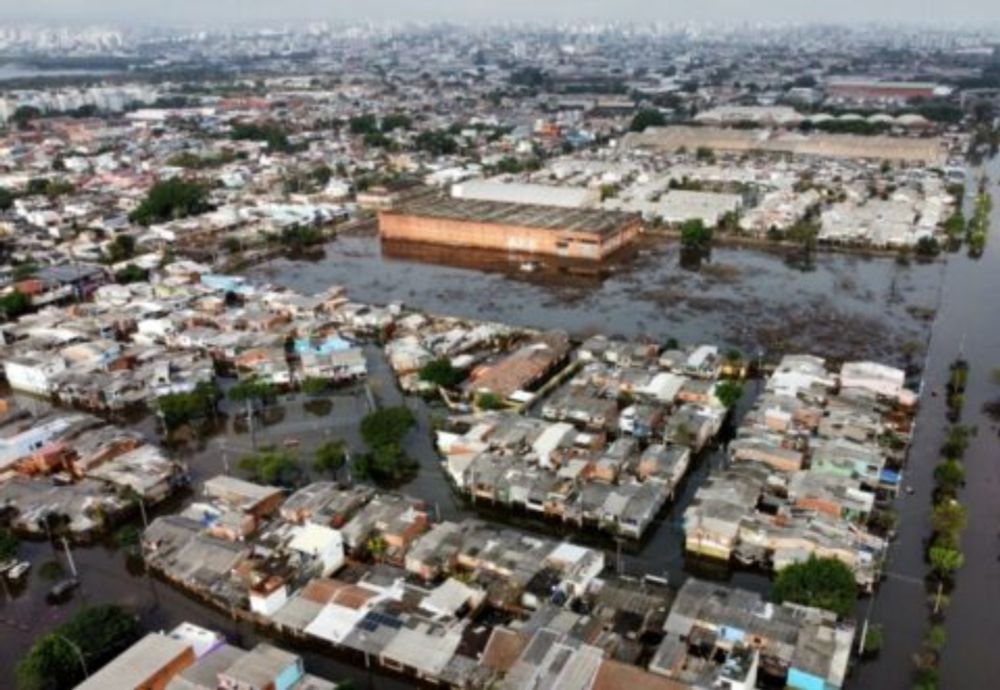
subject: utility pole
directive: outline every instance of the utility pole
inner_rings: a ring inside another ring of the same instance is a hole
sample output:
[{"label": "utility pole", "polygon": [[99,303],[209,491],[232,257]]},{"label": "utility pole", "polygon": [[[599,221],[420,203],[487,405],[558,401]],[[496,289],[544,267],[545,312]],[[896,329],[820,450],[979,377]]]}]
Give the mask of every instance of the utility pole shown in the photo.
[{"label": "utility pole", "polygon": [[89,678],[89,672],[88,672],[85,658],[79,646],[65,636],[58,633],[51,633],[52,636],[62,641],[70,647],[76,655],[79,662],[85,678]]},{"label": "utility pole", "polygon": [[149,526],[148,521],[144,498],[140,493],[137,497],[144,529],[148,529]]},{"label": "utility pole", "polygon": [[76,568],[75,563],[67,540],[64,535],[61,539],[64,549],[65,554],[73,576],[76,577],[78,576],[78,572]]},{"label": "utility pole", "polygon": [[246,402],[247,406],[247,416],[248,424],[251,436],[251,444],[253,449],[256,450],[256,440],[253,416],[253,411],[252,398],[248,397]]}]

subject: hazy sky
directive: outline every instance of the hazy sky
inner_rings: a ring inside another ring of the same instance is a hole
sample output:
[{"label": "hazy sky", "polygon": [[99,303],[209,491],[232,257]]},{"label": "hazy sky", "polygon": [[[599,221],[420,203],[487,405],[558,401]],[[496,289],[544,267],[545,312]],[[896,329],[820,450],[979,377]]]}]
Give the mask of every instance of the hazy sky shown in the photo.
[{"label": "hazy sky", "polygon": [[568,19],[600,19],[728,21],[831,21],[842,23],[857,21],[905,21],[911,23],[937,23],[941,21],[987,23],[1000,22],[1000,0],[845,0],[350,0],[0,0],[0,22],[12,21],[144,23],[166,25],[183,25],[296,21],[309,18],[333,20],[376,19],[456,19],[463,20],[524,19],[551,20]]}]

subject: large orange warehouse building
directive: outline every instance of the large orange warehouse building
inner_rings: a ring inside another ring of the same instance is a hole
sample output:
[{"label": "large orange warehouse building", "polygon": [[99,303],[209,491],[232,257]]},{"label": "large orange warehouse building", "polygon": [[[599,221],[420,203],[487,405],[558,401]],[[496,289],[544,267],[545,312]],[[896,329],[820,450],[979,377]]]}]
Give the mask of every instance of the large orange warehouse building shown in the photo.
[{"label": "large orange warehouse building", "polygon": [[393,209],[381,211],[379,215],[380,234],[383,239],[495,250],[507,252],[551,255],[583,260],[601,260],[632,241],[640,231],[640,220],[637,215],[588,209],[573,209],[536,205],[439,197],[423,197]]}]

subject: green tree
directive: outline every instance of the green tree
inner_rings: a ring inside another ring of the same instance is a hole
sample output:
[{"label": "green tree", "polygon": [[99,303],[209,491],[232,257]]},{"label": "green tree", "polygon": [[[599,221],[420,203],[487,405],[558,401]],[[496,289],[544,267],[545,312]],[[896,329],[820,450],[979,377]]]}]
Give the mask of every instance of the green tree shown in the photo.
[{"label": "green tree", "polygon": [[870,528],[877,533],[885,535],[893,531],[896,527],[898,523],[898,514],[891,508],[885,509],[877,509],[872,511],[868,523]]},{"label": "green tree", "polygon": [[940,246],[937,240],[933,237],[929,236],[925,236],[920,238],[917,242],[915,250],[916,255],[920,257],[929,258],[937,256],[940,252]]},{"label": "green tree", "polygon": [[458,385],[465,378],[461,371],[454,369],[449,358],[440,358],[432,361],[422,367],[419,373],[420,380],[428,382],[447,388],[452,388]]},{"label": "green tree", "polygon": [[239,468],[248,473],[253,481],[265,484],[290,488],[297,486],[302,478],[302,470],[294,456],[287,452],[276,450],[264,450],[258,453],[241,458],[238,464]]},{"label": "green tree", "polygon": [[126,284],[138,282],[144,282],[148,280],[149,276],[149,271],[141,268],[129,262],[123,269],[116,272],[115,277],[116,282],[120,284]]},{"label": "green tree", "polygon": [[327,164],[320,164],[313,168],[310,175],[315,182],[321,186],[326,186],[333,177],[333,171]]},{"label": "green tree", "polygon": [[701,219],[694,219],[683,222],[680,227],[681,237],[681,244],[686,249],[703,251],[710,248],[712,239],[712,229],[707,227]]},{"label": "green tree", "polygon": [[231,132],[231,138],[236,141],[252,141],[265,142],[269,150],[279,152],[287,152],[293,149],[289,141],[287,131],[278,124],[273,122],[263,123],[238,123],[233,126]]},{"label": "green tree", "polygon": [[862,653],[867,656],[872,656],[877,655],[882,648],[884,643],[884,633],[881,625],[873,624],[868,629],[864,641],[864,645]]},{"label": "green tree", "polygon": [[[955,424],[949,427],[944,443],[942,444],[941,451],[946,458],[959,459],[963,457],[974,433],[973,428],[968,426]],[[967,376],[967,370],[962,369],[958,369],[953,372],[954,374],[961,373]],[[958,387],[960,391],[965,388],[964,378]]]},{"label": "green tree", "polygon": [[377,561],[382,559],[388,550],[388,543],[381,535],[376,535],[369,538],[366,542],[366,549],[373,559]]},{"label": "green tree", "polygon": [[255,403],[264,402],[276,398],[277,390],[273,383],[255,378],[249,378],[237,382],[228,390],[228,398],[234,402],[241,403],[249,401]]},{"label": "green tree", "polygon": [[207,201],[208,189],[199,183],[176,178],[158,182],[149,190],[145,198],[129,217],[133,222],[143,225],[148,225],[200,214],[208,211],[211,207]]},{"label": "green tree", "polygon": [[364,440],[369,446],[375,448],[392,444],[399,444],[416,422],[414,415],[408,408],[400,406],[379,409],[365,416],[361,423],[361,433]]},{"label": "green tree", "polygon": [[377,130],[364,134],[363,139],[364,145],[369,148],[384,148],[391,149],[393,141],[380,131]]},{"label": "green tree", "polygon": [[6,188],[0,187],[0,212],[7,211],[12,207],[16,198],[15,195]]},{"label": "green tree", "polygon": [[478,393],[476,397],[476,404],[480,409],[487,410],[498,410],[503,409],[504,404],[500,397],[495,394],[488,392]]},{"label": "green tree", "polygon": [[0,528],[0,562],[11,560],[17,556],[20,541],[8,528]]},{"label": "green tree", "polygon": [[18,686],[26,690],[60,690],[72,688],[84,680],[84,669],[81,665],[81,655],[87,673],[92,673],[126,649],[137,640],[141,632],[137,617],[126,609],[116,605],[100,605],[81,609],[65,623],[56,627],[52,633],[43,634],[36,639],[29,652],[19,663],[17,669]]},{"label": "green tree", "polygon": [[773,597],[778,603],[787,601],[828,610],[840,616],[848,616],[853,609],[857,596],[857,587],[853,573],[849,567],[837,559],[810,557],[807,561],[790,565],[779,571],[775,579]]},{"label": "green tree", "polygon": [[932,526],[935,532],[945,534],[958,534],[965,528],[967,519],[966,512],[962,505],[953,499],[949,499],[936,504],[932,510],[931,519]]},{"label": "green tree", "polygon": [[40,109],[34,106],[26,105],[18,106],[11,117],[11,122],[15,124],[19,129],[26,129],[31,121],[42,117],[42,113]]},{"label": "green tree", "polygon": [[301,382],[300,387],[303,393],[307,395],[314,396],[323,395],[329,388],[330,383],[327,379],[318,377],[308,377]]},{"label": "green tree", "polygon": [[944,495],[953,497],[961,487],[964,481],[964,469],[961,463],[952,459],[947,459],[936,466],[934,473],[934,477],[937,489]]},{"label": "green tree", "polygon": [[16,290],[14,290],[0,297],[0,312],[6,320],[15,319],[21,315],[29,311],[31,307],[31,301],[28,296]]},{"label": "green tree", "polygon": [[666,125],[666,119],[664,115],[660,110],[651,108],[645,108],[638,111],[634,116],[630,125],[630,130],[634,132],[642,132],[647,128],[652,126],[659,127]]},{"label": "green tree", "polygon": [[293,252],[298,251],[303,251],[309,247],[321,244],[325,241],[322,231],[318,228],[314,226],[305,226],[297,224],[293,224],[282,229],[280,234],[277,237],[279,243]]},{"label": "green tree", "polygon": [[715,386],[714,395],[727,411],[737,404],[742,397],[744,391],[742,385],[736,381],[730,380],[722,380]]},{"label": "green tree", "polygon": [[351,134],[362,135],[372,132],[377,131],[378,122],[375,115],[370,113],[366,113],[349,118],[349,130]]},{"label": "green tree", "polygon": [[414,142],[417,149],[430,153],[437,156],[457,154],[458,149],[458,145],[454,138],[446,131],[442,130],[430,130],[419,133]]},{"label": "green tree", "polygon": [[937,624],[931,626],[927,632],[926,643],[928,647],[937,651],[942,651],[947,640],[947,634],[943,625]]},{"label": "green tree", "polygon": [[948,578],[964,564],[964,556],[960,550],[941,546],[932,546],[929,551],[928,556],[933,571],[941,578]]},{"label": "green tree", "polygon": [[346,460],[345,444],[341,441],[330,441],[317,448],[314,454],[313,468],[317,473],[324,474],[337,474],[345,464]]},{"label": "green tree", "polygon": [[190,392],[183,392],[168,394],[158,398],[156,404],[158,410],[168,431],[171,431],[193,420],[214,416],[219,398],[219,392],[213,382],[201,382]]},{"label": "green tree", "polygon": [[403,439],[416,422],[412,413],[407,407],[391,407],[381,409],[369,414],[362,420],[361,429],[362,437],[370,448],[370,452],[358,458],[354,464],[354,472],[360,476],[370,478],[378,482],[398,482],[419,467],[402,449],[401,443]]},{"label": "green tree", "polygon": [[107,251],[107,259],[109,263],[118,263],[132,258],[135,254],[136,243],[135,238],[127,234],[118,234],[109,245]]},{"label": "green tree", "polygon": [[397,112],[389,114],[382,118],[381,125],[381,131],[387,133],[399,129],[408,130],[411,126],[411,118],[405,114]]}]

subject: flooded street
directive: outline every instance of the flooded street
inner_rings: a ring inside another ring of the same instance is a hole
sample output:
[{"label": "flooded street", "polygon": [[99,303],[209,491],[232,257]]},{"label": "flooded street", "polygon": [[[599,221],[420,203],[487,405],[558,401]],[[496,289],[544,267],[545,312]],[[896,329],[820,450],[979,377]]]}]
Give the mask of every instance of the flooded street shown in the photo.
[{"label": "flooded street", "polygon": [[[902,528],[892,551],[889,577],[872,603],[872,619],[885,625],[886,641],[881,658],[855,668],[849,688],[910,688],[911,654],[923,636],[926,620],[922,549],[927,527],[931,474],[944,428],[943,397],[930,398],[929,390],[940,389],[964,333],[973,373],[966,405],[966,422],[981,426],[968,457],[970,526],[965,535],[966,561],[950,613],[944,687],[989,687],[1000,666],[982,642],[1000,631],[995,602],[1000,591],[998,521],[1000,509],[1000,479],[995,462],[996,430],[979,414],[983,401],[1000,396],[1000,387],[990,383],[989,371],[1000,362],[993,295],[1000,291],[1000,244],[995,236],[979,262],[955,254],[946,262],[902,266],[892,259],[818,253],[804,272],[780,255],[750,249],[719,248],[697,272],[681,268],[676,245],[655,238],[606,275],[580,275],[542,266],[531,272],[496,258],[466,257],[466,264],[424,263],[394,247],[387,251],[374,236],[356,235],[331,242],[323,260],[313,263],[275,261],[251,271],[251,277],[312,293],[340,283],[355,300],[379,303],[398,301],[429,311],[536,327],[562,328],[577,336],[599,331],[635,337],[718,343],[768,355],[802,350],[832,357],[867,357],[904,364],[903,348],[921,361],[936,310],[923,401],[907,480],[916,493],[898,499]],[[173,451],[190,465],[193,492],[161,510],[169,512],[196,493],[204,479],[226,471],[237,473],[237,460],[257,446],[287,447],[297,454],[308,473],[312,450],[328,440],[343,440],[355,453],[363,450],[357,424],[369,410],[369,394],[378,404],[410,406],[420,423],[406,439],[406,451],[421,464],[419,473],[398,490],[426,500],[431,512],[445,520],[492,514],[486,507],[469,505],[450,489],[433,444],[432,419],[444,411],[420,399],[403,397],[379,348],[368,347],[369,387],[355,386],[318,399],[298,394],[281,397],[252,437],[238,409],[230,410],[212,436]],[[46,605],[43,595],[53,581],[40,575],[45,563],[56,560],[69,570],[65,555],[48,543],[25,543],[22,553],[34,566],[24,591],[7,592],[0,609],[0,627],[10,632],[0,654],[0,687],[12,687],[15,663],[27,650],[36,634],[53,626],[87,603],[111,601],[136,607],[148,628],[166,628],[186,620],[216,628],[249,646],[256,638],[254,631],[150,578],[124,552],[108,544],[73,550],[83,586],[71,602],[59,608]],[[705,572],[684,560],[680,519],[705,475],[725,462],[725,453],[716,447],[700,455],[675,502],[667,507],[641,543],[622,546],[620,565],[626,573],[665,575],[677,586],[693,571],[766,593],[770,578],[757,572]],[[353,678],[359,686],[392,689],[409,686],[324,654],[306,653],[307,670],[334,678]],[[619,563],[616,543],[600,535],[573,535],[574,540],[607,549],[609,565]],[[560,526],[506,514],[507,522],[538,533],[557,534]],[[731,424],[737,421],[759,391],[760,382],[751,382]],[[154,418],[146,418],[138,426],[152,435],[157,428]],[[868,613],[869,600],[859,602],[859,617]]]},{"label": "flooded street", "polygon": [[[929,597],[923,579],[925,573],[924,548],[931,531],[929,520],[934,470],[947,427],[944,389],[950,364],[963,349],[971,371],[961,423],[979,427],[965,457],[966,486],[961,498],[968,511],[968,525],[961,540],[965,558],[946,616],[947,639],[941,665],[941,688],[995,688],[1000,671],[1000,659],[990,641],[1000,638],[1000,448],[996,425],[982,413],[983,404],[1000,396],[1000,387],[991,381],[991,371],[1000,365],[1000,324],[995,299],[1000,290],[1000,211],[994,206],[990,238],[983,256],[978,261],[960,253],[949,258],[940,310],[935,321],[926,364],[924,387],[905,482],[915,490],[912,495],[901,494],[896,504],[899,514],[899,536],[891,548],[887,576],[874,602],[872,620],[885,626],[885,645],[878,660],[861,666],[854,687],[892,690],[912,687],[913,656],[928,628]],[[995,199],[1000,164],[995,160],[988,167]]]}]

